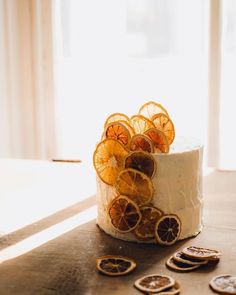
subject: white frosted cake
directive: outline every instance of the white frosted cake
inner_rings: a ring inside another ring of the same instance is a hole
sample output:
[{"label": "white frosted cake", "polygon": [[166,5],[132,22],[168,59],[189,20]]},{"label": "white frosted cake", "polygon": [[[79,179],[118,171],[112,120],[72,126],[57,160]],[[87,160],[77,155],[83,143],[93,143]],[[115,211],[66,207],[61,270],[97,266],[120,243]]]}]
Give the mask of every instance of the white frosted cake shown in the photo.
[{"label": "white frosted cake", "polygon": [[[168,154],[157,153],[153,155],[157,166],[155,174],[153,178],[154,190],[154,194],[152,202],[154,206],[160,209],[166,214],[175,214],[180,218],[182,226],[179,239],[183,239],[197,235],[201,231],[202,227],[202,164],[203,146],[195,139],[180,137],[175,139],[170,151]],[[124,240],[140,242],[133,233],[122,233],[118,231],[112,226],[107,210],[109,204],[117,193],[114,187],[106,184],[97,177],[97,199],[98,213],[97,222],[100,228],[104,230],[108,234],[114,237]],[[154,240],[142,241],[148,243],[156,241]]]},{"label": "white frosted cake", "polygon": [[195,236],[202,230],[202,210],[203,206],[202,195],[202,169],[203,147],[197,140],[183,137],[175,137],[175,130],[174,125],[166,109],[156,102],[148,102],[141,107],[138,113],[130,118],[122,113],[115,113],[108,117],[104,125],[104,130],[101,141],[96,147],[93,158],[94,166],[97,173],[97,202],[98,212],[97,223],[104,232],[116,238],[128,241],[147,243],[157,243],[170,246],[179,240]]}]

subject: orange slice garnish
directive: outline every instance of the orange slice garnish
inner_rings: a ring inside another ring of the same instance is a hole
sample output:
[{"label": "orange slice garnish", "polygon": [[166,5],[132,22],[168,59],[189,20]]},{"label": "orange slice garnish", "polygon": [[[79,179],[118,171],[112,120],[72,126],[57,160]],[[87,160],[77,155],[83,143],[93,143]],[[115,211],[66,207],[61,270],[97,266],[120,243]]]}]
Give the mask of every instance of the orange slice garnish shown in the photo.
[{"label": "orange slice garnish", "polygon": [[131,117],[130,121],[133,128],[136,134],[141,134],[148,130],[148,129],[153,128],[155,127],[154,123],[145,117],[141,115],[135,115]]},{"label": "orange slice garnish", "polygon": [[139,110],[139,114],[144,116],[151,120],[151,119],[155,114],[162,113],[167,114],[165,115],[169,116],[167,110],[160,104],[153,101],[152,101],[145,103]]},{"label": "orange slice garnish", "polygon": [[166,136],[168,140],[169,144],[169,145],[174,141],[175,135],[175,130],[174,125],[171,119],[165,114],[160,113],[158,114],[157,114],[152,117],[152,121],[157,129],[161,130]]},{"label": "orange slice garnish", "polygon": [[125,146],[129,144],[131,137],[130,133],[126,126],[123,124],[119,122],[113,122],[109,124],[106,127],[104,134],[105,134],[105,138],[109,139],[113,139],[118,140],[121,144],[125,145]]},{"label": "orange slice garnish", "polygon": [[139,171],[129,168],[121,171],[118,176],[115,184],[117,192],[123,195],[127,196],[133,201],[140,206],[148,204],[152,199],[154,191],[154,188],[151,179],[143,173]]},{"label": "orange slice garnish", "polygon": [[144,206],[140,208],[140,213],[141,211],[142,218],[140,222],[136,228],[135,227],[134,233],[137,238],[141,240],[149,240],[154,238],[155,236],[155,225],[158,220],[163,214],[163,212],[159,209],[156,208],[152,206]]},{"label": "orange slice garnish", "polygon": [[148,153],[141,151],[136,151],[132,152],[126,157],[125,162],[125,168],[132,168],[141,172],[142,172],[151,178],[152,178],[155,172],[156,168],[156,163],[152,155]]},{"label": "orange slice garnish", "polygon": [[103,256],[96,259],[96,265],[98,270],[104,274],[108,275],[109,276],[118,276],[125,275],[129,273],[134,270],[136,266],[136,262],[134,260],[127,257],[120,256],[114,255],[105,255],[107,256]]},{"label": "orange slice garnish", "polygon": [[124,165],[124,160],[128,153],[128,152],[122,144],[116,140],[112,139],[105,139],[104,141],[100,142],[97,146],[93,156],[93,163],[96,171],[100,179],[107,184],[111,185],[115,185],[116,179],[120,171],[123,169]]},{"label": "orange slice garnish", "polygon": [[149,137],[143,134],[136,134],[131,138],[130,145],[130,150],[133,151],[144,151],[149,153],[153,153],[154,151],[154,147],[152,142],[149,138]]},{"label": "orange slice garnish", "polygon": [[165,215],[160,218],[157,222],[155,226],[155,236],[156,240],[159,244],[166,245],[171,245],[175,243],[178,239],[180,235],[181,229],[181,223],[180,219],[177,216],[173,214],[168,214],[170,215]]},{"label": "orange slice garnish", "polygon": [[154,146],[158,153],[159,153],[160,150],[163,153],[168,153],[169,151],[169,145],[168,140],[164,133],[156,128],[151,128],[145,132],[145,136],[146,135],[150,138],[154,145]]},{"label": "orange slice garnish", "polygon": [[133,230],[137,226],[141,219],[141,214],[138,206],[132,200],[125,196],[121,195],[120,195],[113,200],[109,206],[108,211],[110,218],[112,224],[115,229],[121,232],[129,232]]},{"label": "orange slice garnish", "polygon": [[105,129],[107,125],[113,122],[122,121],[126,121],[124,122],[130,123],[130,121],[129,117],[125,114],[121,113],[114,113],[110,115],[106,120],[104,126]]}]

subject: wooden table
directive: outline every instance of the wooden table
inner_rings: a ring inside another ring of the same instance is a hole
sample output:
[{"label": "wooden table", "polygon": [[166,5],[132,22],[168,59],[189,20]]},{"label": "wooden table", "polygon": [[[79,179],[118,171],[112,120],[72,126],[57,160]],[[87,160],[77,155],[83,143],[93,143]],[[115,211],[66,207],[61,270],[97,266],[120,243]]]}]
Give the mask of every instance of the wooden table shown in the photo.
[{"label": "wooden table", "polygon": [[[204,178],[205,188],[205,209],[204,213],[205,225],[203,232],[195,238],[179,242],[171,247],[164,247],[124,242],[113,238],[100,231],[95,222],[95,196],[90,197],[60,210],[46,217],[36,221],[8,234],[2,235],[0,242],[0,289],[0,295],[15,295],[19,294],[26,295],[72,295],[76,294],[87,295],[103,295],[107,294],[120,295],[142,294],[133,287],[133,282],[142,275],[157,273],[170,275],[180,282],[182,289],[181,294],[190,295],[196,295],[215,294],[208,286],[208,283],[213,276],[226,273],[236,274],[236,173],[218,172],[212,172]],[[179,273],[168,270],[165,265],[166,259],[175,251],[189,244],[199,245],[221,249],[224,254],[219,264],[213,268],[204,268],[188,273]],[[98,273],[95,267],[95,260],[99,255],[118,254],[134,258],[137,262],[137,269],[127,276],[114,278],[105,276]],[[53,166],[53,172],[60,170],[67,169],[66,176],[68,177],[79,172],[75,170],[68,172],[68,168],[61,168],[63,166]],[[89,176],[85,174],[78,179],[73,176],[75,188],[79,191],[78,183]],[[21,209],[23,216],[27,211],[27,206],[22,205]],[[59,180],[65,177],[57,173],[59,190],[61,189]],[[45,177],[47,163],[41,172]],[[53,196],[54,202],[57,202],[57,196]],[[45,185],[49,186],[48,181]]]}]

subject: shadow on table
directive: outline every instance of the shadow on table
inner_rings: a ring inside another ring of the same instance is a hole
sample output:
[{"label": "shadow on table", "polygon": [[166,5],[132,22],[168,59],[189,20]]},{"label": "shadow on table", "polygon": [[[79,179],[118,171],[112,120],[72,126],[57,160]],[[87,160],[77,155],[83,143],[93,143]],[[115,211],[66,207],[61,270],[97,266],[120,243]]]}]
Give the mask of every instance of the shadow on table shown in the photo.
[{"label": "shadow on table", "polygon": [[83,211],[89,208],[95,204],[95,196],[92,196],[84,200],[76,203],[66,208],[33,223],[13,232],[9,234],[0,236],[0,251],[7,247],[11,246],[25,239],[59,223],[74,216]]}]

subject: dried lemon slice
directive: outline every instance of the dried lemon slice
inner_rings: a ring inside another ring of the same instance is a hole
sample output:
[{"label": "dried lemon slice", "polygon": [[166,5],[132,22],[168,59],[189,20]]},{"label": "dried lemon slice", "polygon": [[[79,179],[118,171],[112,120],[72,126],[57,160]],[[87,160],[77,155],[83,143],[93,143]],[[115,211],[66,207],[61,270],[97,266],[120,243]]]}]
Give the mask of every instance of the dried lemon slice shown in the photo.
[{"label": "dried lemon slice", "polygon": [[223,275],[219,275],[213,278],[209,283],[211,288],[215,291],[220,293],[221,294],[236,294],[236,275],[233,275],[225,274]]},{"label": "dried lemon slice", "polygon": [[142,172],[151,178],[154,174],[156,169],[156,163],[153,157],[153,156],[148,153],[140,151],[134,151],[136,152],[132,152],[126,157],[125,162],[125,168],[132,168],[141,172]]},{"label": "dried lemon slice", "polygon": [[127,127],[123,124],[119,122],[113,122],[109,124],[106,127],[104,134],[105,134],[105,138],[109,139],[113,139],[117,140],[122,144],[125,146],[129,144],[131,137],[130,133]]},{"label": "dried lemon slice", "polygon": [[117,141],[113,139],[105,139],[104,141],[100,142],[97,146],[93,156],[93,163],[96,171],[100,179],[107,184],[112,185],[114,185],[117,177],[120,171],[123,169],[124,165],[124,160],[128,153],[128,152],[122,144]]},{"label": "dried lemon slice", "polygon": [[169,214],[171,215],[165,215],[160,218],[157,222],[155,226],[155,236],[158,243],[164,245],[171,245],[175,243],[178,239],[180,235],[181,229],[181,222],[179,218],[175,215],[173,214]]},{"label": "dried lemon slice", "polygon": [[160,113],[158,114],[157,114],[152,117],[152,121],[157,129],[161,130],[166,136],[168,140],[169,144],[169,145],[174,141],[175,135],[175,130],[174,125],[170,117],[165,114]]},{"label": "dried lemon slice", "polygon": [[149,153],[153,153],[154,151],[154,147],[152,142],[149,137],[143,134],[135,134],[131,139],[130,143],[130,147],[129,147],[131,151],[144,151]]},{"label": "dried lemon slice", "polygon": [[118,276],[125,275],[129,273],[134,270],[136,266],[136,262],[134,260],[127,257],[120,256],[114,255],[105,255],[107,256],[103,256],[96,259],[96,265],[98,270],[104,274],[111,276]]},{"label": "dried lemon slice", "polygon": [[150,128],[152,129],[148,129],[145,133],[152,141],[154,145],[155,149],[159,153],[160,150],[163,153],[168,153],[169,151],[169,145],[168,140],[164,133],[156,128]]},{"label": "dried lemon slice", "polygon": [[138,289],[144,292],[151,293],[158,293],[163,290],[165,290],[175,285],[175,280],[171,277],[163,275],[153,274],[152,275],[148,275],[141,278],[135,281],[134,286]]},{"label": "dried lemon slice", "polygon": [[140,213],[141,211],[142,218],[140,222],[136,228],[135,227],[134,233],[137,238],[141,240],[149,240],[154,238],[155,236],[154,231],[155,233],[155,225],[157,221],[163,214],[163,212],[159,209],[156,208],[152,206],[144,206],[140,208]]},{"label": "dried lemon slice", "polygon": [[106,120],[104,125],[104,129],[105,129],[107,125],[113,122],[122,121],[126,121],[124,122],[130,123],[130,119],[129,118],[126,114],[120,113],[114,113],[110,115]]},{"label": "dried lemon slice", "polygon": [[123,233],[132,231],[138,224],[140,222],[141,218],[141,214],[138,206],[131,200],[127,197],[122,195],[117,197],[113,200],[109,206],[108,211],[110,218],[112,224],[115,229]]},{"label": "dried lemon slice", "polygon": [[154,191],[154,188],[151,179],[143,173],[139,171],[130,168],[121,171],[118,176],[115,184],[117,192],[123,195],[127,196],[140,206],[148,204],[152,199]]},{"label": "dried lemon slice", "polygon": [[155,127],[154,123],[147,118],[141,115],[135,115],[131,117],[130,121],[133,128],[136,134],[141,134],[148,130],[148,129],[153,128]]},{"label": "dried lemon slice", "polygon": [[150,119],[151,121],[151,119],[155,114],[162,113],[167,114],[165,115],[169,116],[167,110],[160,104],[153,101],[152,101],[145,103],[139,110],[139,114],[144,116]]}]

